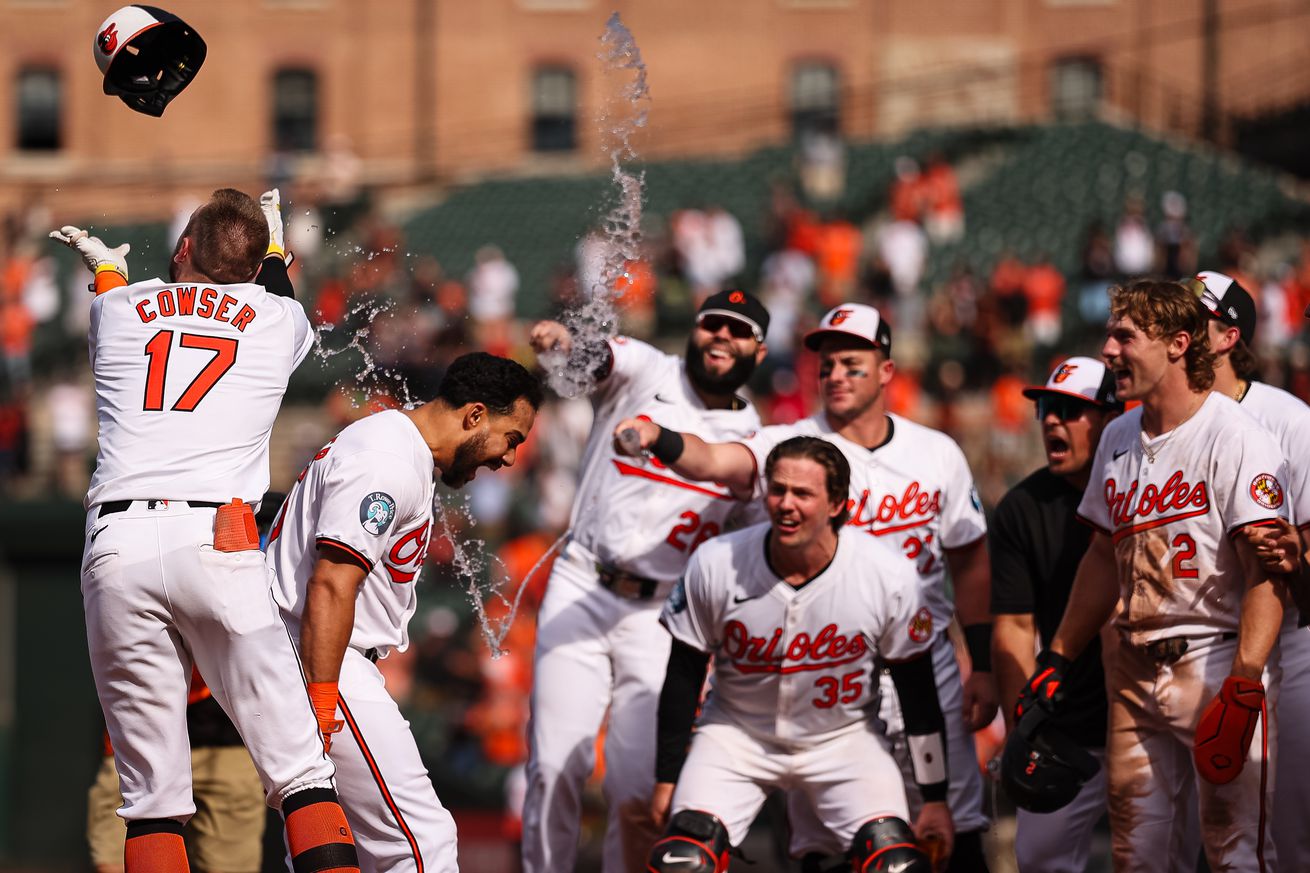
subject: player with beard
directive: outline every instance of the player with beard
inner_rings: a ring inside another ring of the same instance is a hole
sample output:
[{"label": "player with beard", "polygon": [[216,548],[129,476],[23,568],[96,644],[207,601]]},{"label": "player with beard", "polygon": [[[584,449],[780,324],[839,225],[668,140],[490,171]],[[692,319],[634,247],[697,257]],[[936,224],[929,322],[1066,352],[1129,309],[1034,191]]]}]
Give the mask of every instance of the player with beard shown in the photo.
[{"label": "player with beard", "polygon": [[408,646],[407,625],[416,608],[416,579],[426,556],[433,518],[435,470],[445,485],[458,489],[472,480],[481,466],[493,470],[514,464],[517,449],[529,433],[543,396],[539,381],[515,361],[476,352],[456,359],[445,373],[434,400],[415,409],[383,411],[351,424],[317,453],[299,477],[271,529],[266,561],[277,576],[273,594],[298,650],[326,749],[336,768],[341,804],[354,835],[363,870],[438,873],[457,872],[455,824],[437,797],[407,722],[386,690],[375,661]]},{"label": "player with beard", "polygon": [[[614,437],[632,428],[627,446],[646,450],[677,473],[710,488],[725,488],[741,499],[764,499],[765,487],[761,474],[771,448],[794,436],[816,436],[838,446],[850,466],[850,526],[863,530],[874,542],[914,568],[934,629],[932,656],[947,732],[947,759],[950,770],[949,804],[957,832],[950,873],[986,871],[981,836],[988,823],[982,807],[983,785],[975,760],[972,732],[989,725],[997,710],[990,668],[990,570],[985,540],[986,522],[963,451],[949,436],[887,411],[887,387],[894,377],[891,328],[874,307],[852,303],[832,308],[803,342],[818,358],[822,410],[794,424],[769,426],[747,439],[710,441],[697,434],[670,433],[667,425],[633,418],[616,423]],[[913,782],[913,758],[903,712],[889,672],[882,674],[879,716],[905,775],[911,815],[917,816],[925,801]],[[803,856],[826,845],[825,832],[805,797],[790,792],[791,853]],[[963,681],[954,648],[945,630],[955,618],[963,625],[972,664],[969,677]]]},{"label": "player with beard", "polygon": [[617,454],[610,439],[617,421],[636,416],[713,441],[747,438],[761,426],[754,408],[735,394],[764,357],[768,313],[753,295],[734,289],[710,296],[699,309],[684,360],[630,338],[615,336],[598,349],[583,347],[560,322],[546,321],[534,325],[529,339],[537,353],[563,351],[575,367],[600,367],[598,387],[592,397],[595,416],[585,453],[568,536],[555,562],[538,619],[523,826],[524,873],[572,871],[576,859],[583,787],[594,766],[595,741],[607,713],[604,789],[609,805],[603,868],[606,873],[644,871],[646,852],[659,834],[646,812],[654,783],[656,710],[671,640],[658,621],[662,605],[698,544],[720,532],[739,503],[725,487],[690,482],[653,459],[631,459]]}]

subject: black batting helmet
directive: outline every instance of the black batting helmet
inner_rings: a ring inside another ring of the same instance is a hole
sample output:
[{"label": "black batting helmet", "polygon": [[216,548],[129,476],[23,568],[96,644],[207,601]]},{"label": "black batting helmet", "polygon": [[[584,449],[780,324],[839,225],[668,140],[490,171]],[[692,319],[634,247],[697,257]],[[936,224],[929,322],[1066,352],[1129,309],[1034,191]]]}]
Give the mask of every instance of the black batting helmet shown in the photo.
[{"label": "black batting helmet", "polygon": [[1002,784],[1012,801],[1018,806],[1031,812],[1046,813],[1055,811],[1070,803],[1087,782],[1101,769],[1097,759],[1076,743],[1049,721],[1049,713],[1039,706],[1031,709],[1021,717],[1007,739],[1002,755],[1000,771]]},{"label": "black batting helmet", "polygon": [[97,32],[93,52],[103,78],[103,93],[117,96],[133,110],[156,117],[161,116],[169,102],[188,86],[206,57],[206,44],[196,31],[175,15],[153,6],[136,4],[119,8],[103,22]]}]

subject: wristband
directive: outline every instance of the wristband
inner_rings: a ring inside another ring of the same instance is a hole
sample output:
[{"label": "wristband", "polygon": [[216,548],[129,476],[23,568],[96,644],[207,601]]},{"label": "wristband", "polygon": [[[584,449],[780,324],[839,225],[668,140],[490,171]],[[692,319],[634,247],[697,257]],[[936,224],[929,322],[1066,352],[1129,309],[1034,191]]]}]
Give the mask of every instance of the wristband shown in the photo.
[{"label": "wristband", "polygon": [[666,465],[670,465],[676,462],[683,452],[685,447],[684,439],[681,433],[665,428],[661,426],[659,434],[650,448],[651,454],[658,460]]},{"label": "wristband", "polygon": [[321,731],[325,734],[334,733],[341,730],[343,726],[342,721],[336,719],[336,711],[339,697],[338,682],[309,682],[306,687]]},{"label": "wristband", "polygon": [[991,655],[991,649],[993,629],[991,624],[980,623],[970,625],[963,628],[966,644],[972,663],[972,671],[977,672],[992,672]]}]

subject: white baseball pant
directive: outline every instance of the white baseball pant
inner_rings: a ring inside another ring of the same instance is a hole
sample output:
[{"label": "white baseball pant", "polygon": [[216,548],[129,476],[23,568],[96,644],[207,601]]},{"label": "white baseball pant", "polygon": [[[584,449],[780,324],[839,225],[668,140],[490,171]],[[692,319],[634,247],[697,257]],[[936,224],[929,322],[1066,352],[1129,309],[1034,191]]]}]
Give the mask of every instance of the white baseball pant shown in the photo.
[{"label": "white baseball pant", "polygon": [[458,873],[456,827],[451,814],[441,805],[407,722],[386,689],[379,669],[355,648],[347,648],[339,680],[340,698],[338,715],[346,724],[331,742],[330,755],[336,767],[336,780],[340,801],[355,838],[362,873]]},{"label": "white baseball pant", "polygon": [[[985,829],[990,823],[983,813],[983,785],[972,734],[965,725],[963,710],[963,686],[954,647],[946,633],[939,633],[932,647],[933,664],[940,704],[945,721],[949,776],[948,801],[957,834]],[[917,815],[922,803],[913,775],[903,718],[896,690],[888,671],[880,675],[878,717],[885,729],[893,757],[899,764],[911,815]],[[822,852],[817,835],[821,833],[813,814],[803,798],[791,793],[788,797],[788,816],[792,829],[790,851],[795,857],[811,852]]]},{"label": "white baseball pant", "polygon": [[556,560],[539,614],[532,690],[522,854],[524,873],[556,873],[573,869],[578,849],[583,788],[595,765],[595,740],[608,711],[603,789],[610,810],[604,845],[603,873],[643,872],[649,847],[660,835],[648,820],[649,799],[653,791],[657,709],[672,639],[657,619],[672,582],[662,585],[654,598],[642,601],[622,599],[599,585],[593,555],[571,541]]},{"label": "white baseball pant", "polygon": [[186,708],[193,664],[199,668],[213,694],[241,733],[274,808],[288,795],[310,787],[332,787],[333,766],[326,757],[292,643],[271,596],[270,576],[261,551],[220,552],[213,549],[215,508],[193,508],[181,501],[133,501],[126,510],[101,517],[95,509],[88,513],[81,577],[92,671],[115,755],[125,803],[118,814],[128,821],[158,818],[188,819],[194,812]]},{"label": "white baseball pant", "polygon": [[1090,750],[1103,768],[1087,783],[1067,806],[1052,813],[1035,813],[1022,809],[1016,811],[1015,857],[1019,873],[1084,873],[1089,858],[1094,827],[1106,809],[1107,795],[1104,749]]},{"label": "white baseball pant", "polygon": [[675,789],[670,815],[687,809],[704,811],[724,822],[732,845],[740,845],[771,789],[787,790],[792,798],[801,798],[814,813],[819,830],[811,835],[814,850],[834,855],[848,850],[860,826],[872,819],[887,816],[909,819],[900,770],[886,749],[884,740],[862,724],[829,740],[806,747],[767,742],[730,723],[699,725]]},{"label": "white baseball pant", "polygon": [[1256,871],[1270,873],[1276,869],[1274,846],[1270,837],[1276,743],[1276,711],[1280,669],[1277,645],[1263,675],[1269,717],[1257,725],[1247,761],[1239,777],[1226,785],[1213,785],[1195,773],[1192,748],[1195,729],[1201,715],[1230,673],[1237,642],[1217,636],[1190,639],[1188,651],[1173,664],[1158,662],[1142,648],[1124,642],[1118,646],[1110,677],[1110,727],[1107,744],[1109,808],[1115,869],[1121,873],[1165,873],[1174,865],[1169,850],[1187,829],[1177,818],[1187,815],[1187,803],[1178,801],[1194,789],[1198,802],[1201,842],[1212,871]]},{"label": "white baseball pant", "polygon": [[1278,691],[1277,718],[1281,725],[1290,726],[1279,734],[1273,821],[1273,837],[1281,867],[1286,870],[1310,870],[1310,776],[1307,767],[1310,762],[1310,626],[1285,631],[1280,635],[1281,681]]}]

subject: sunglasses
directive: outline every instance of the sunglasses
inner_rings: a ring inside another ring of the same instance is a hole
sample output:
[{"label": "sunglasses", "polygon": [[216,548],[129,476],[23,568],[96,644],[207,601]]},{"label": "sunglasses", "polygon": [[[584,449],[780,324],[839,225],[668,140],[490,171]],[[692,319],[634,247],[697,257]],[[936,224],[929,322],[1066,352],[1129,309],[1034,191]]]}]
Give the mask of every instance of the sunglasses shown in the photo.
[{"label": "sunglasses", "polygon": [[1070,421],[1078,418],[1095,406],[1087,401],[1070,396],[1055,394],[1047,394],[1036,398],[1036,411],[1038,420],[1044,420],[1048,415],[1054,414],[1059,421]]},{"label": "sunglasses", "polygon": [[714,334],[726,326],[731,336],[737,339],[759,339],[754,328],[745,322],[734,318],[716,315],[708,315],[698,320],[698,326],[709,333]]}]

